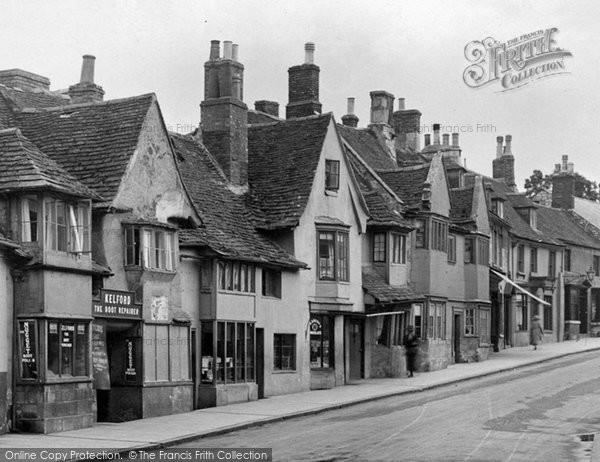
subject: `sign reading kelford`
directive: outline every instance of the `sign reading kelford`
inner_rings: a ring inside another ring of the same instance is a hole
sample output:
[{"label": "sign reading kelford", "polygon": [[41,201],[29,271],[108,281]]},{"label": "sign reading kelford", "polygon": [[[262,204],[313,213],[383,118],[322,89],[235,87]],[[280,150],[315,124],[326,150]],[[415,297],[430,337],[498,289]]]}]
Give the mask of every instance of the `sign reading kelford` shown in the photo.
[{"label": "sign reading kelford", "polygon": [[93,301],[93,316],[113,318],[136,319],[141,319],[142,317],[141,306],[134,304],[134,293],[130,292],[101,289],[101,301]]},{"label": "sign reading kelford", "polygon": [[467,60],[472,63],[464,70],[463,79],[466,85],[473,88],[478,88],[493,82],[499,82],[502,91],[513,90],[545,77],[567,73],[564,58],[572,56],[571,52],[562,49],[557,46],[555,39],[558,28],[550,28],[522,35],[502,43],[490,37],[480,41],[472,41],[465,48],[464,53]]}]

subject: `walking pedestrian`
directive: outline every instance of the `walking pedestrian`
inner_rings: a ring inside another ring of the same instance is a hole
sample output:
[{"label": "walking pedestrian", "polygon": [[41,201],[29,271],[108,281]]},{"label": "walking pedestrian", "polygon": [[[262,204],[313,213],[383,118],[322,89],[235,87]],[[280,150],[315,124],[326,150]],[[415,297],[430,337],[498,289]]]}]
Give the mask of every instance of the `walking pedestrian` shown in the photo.
[{"label": "walking pedestrian", "polygon": [[409,377],[414,377],[414,372],[416,368],[416,358],[418,350],[418,338],[415,332],[414,326],[410,325],[407,328],[407,333],[404,338],[403,344],[405,348],[406,352],[407,370],[409,374]]},{"label": "walking pedestrian", "polygon": [[543,339],[543,330],[540,323],[540,317],[537,315],[535,315],[531,324],[530,333],[530,343],[534,346],[534,350],[538,350],[538,345],[542,343]]}]

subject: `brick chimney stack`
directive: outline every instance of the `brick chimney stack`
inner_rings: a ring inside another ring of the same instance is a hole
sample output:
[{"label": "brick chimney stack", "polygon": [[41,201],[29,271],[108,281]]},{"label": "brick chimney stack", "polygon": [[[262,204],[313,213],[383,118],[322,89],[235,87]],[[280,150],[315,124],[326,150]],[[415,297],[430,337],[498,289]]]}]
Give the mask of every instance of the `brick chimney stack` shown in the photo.
[{"label": "brick chimney stack", "polygon": [[275,117],[279,117],[279,103],[272,101],[264,100],[255,101],[255,110],[261,112],[268,114]]},{"label": "brick chimney stack", "polygon": [[314,43],[309,42],[305,44],[305,61],[303,64],[291,67],[288,70],[289,86],[288,84],[289,101],[286,107],[286,119],[308,116],[321,113],[322,109],[322,105],[319,101],[319,80],[320,68],[314,64],[314,55],[315,47]]},{"label": "brick chimney stack", "polygon": [[[506,185],[516,190],[515,176],[514,171],[514,157],[512,154],[512,135],[506,135],[504,139],[502,137],[497,137],[497,148],[496,157],[493,161],[493,178],[504,181]],[[502,146],[503,139],[506,145]]]},{"label": "brick chimney stack", "polygon": [[247,187],[248,143],[248,134],[247,129],[248,109],[243,100],[243,76],[244,66],[237,61],[238,53],[238,46],[229,41],[223,43],[223,58],[220,57],[220,42],[214,39],[211,43],[209,59],[205,64],[205,100],[201,102],[201,130],[203,143],[219,163],[231,184],[237,186]]},{"label": "brick chimney stack", "polygon": [[360,119],[355,115],[355,98],[349,97],[347,100],[347,114],[342,117],[342,121],[343,125],[356,128]]},{"label": "brick chimney stack", "polygon": [[69,87],[68,93],[71,98],[71,104],[100,102],[103,101],[104,94],[104,90],[99,86],[94,83],[94,79],[95,57],[91,55],[84,55],[83,59],[80,82]]},{"label": "brick chimney stack", "polygon": [[371,102],[369,129],[375,134],[381,144],[386,147],[391,158],[396,162],[395,135],[392,127],[393,119],[393,107],[395,99],[394,95],[385,91],[379,90],[370,92]]},{"label": "brick chimney stack", "polygon": [[400,150],[409,149],[415,152],[420,151],[420,139],[419,135],[420,131],[421,112],[415,109],[405,109],[405,98],[399,98],[399,109],[392,114],[395,137],[395,149]]},{"label": "brick chimney stack", "polygon": [[568,162],[568,155],[562,155],[562,164],[556,164],[557,170],[552,177],[552,207],[557,208],[565,209],[569,210],[574,208],[574,199],[576,178],[574,174],[574,166],[572,162]]}]

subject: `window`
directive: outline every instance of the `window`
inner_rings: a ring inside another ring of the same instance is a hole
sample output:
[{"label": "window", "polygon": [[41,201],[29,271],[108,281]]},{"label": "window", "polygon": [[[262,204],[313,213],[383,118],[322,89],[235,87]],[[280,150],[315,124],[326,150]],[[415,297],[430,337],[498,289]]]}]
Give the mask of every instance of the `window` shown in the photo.
[{"label": "window", "polygon": [[522,331],[526,331],[528,328],[528,309],[527,296],[524,294],[515,294],[515,317],[517,326],[517,330]]},{"label": "window", "polygon": [[189,349],[190,341],[189,328],[184,325],[171,325],[169,328],[169,355],[171,376],[170,377],[170,381],[179,381],[190,380],[190,374]]},{"label": "window", "polygon": [[348,263],[349,259],[348,250],[348,242],[349,236],[347,232],[333,231],[319,231],[318,234],[319,243],[318,247],[319,255],[319,263],[318,268],[320,280],[328,280],[349,281],[349,272]]},{"label": "window", "polygon": [[403,335],[406,328],[404,324],[404,318],[403,313],[380,316],[376,318],[377,338],[377,344],[387,346],[402,345]]},{"label": "window", "polygon": [[422,316],[423,306],[420,302],[419,304],[413,304],[412,309],[413,323],[415,330],[415,335],[420,338],[422,338],[423,331],[422,326],[423,322],[422,321]]},{"label": "window", "polygon": [[452,235],[448,235],[448,262],[455,263],[456,261],[456,236]]},{"label": "window", "polygon": [[555,277],[556,271],[556,252],[554,251],[550,251],[549,253],[548,274],[549,277]]},{"label": "window", "polygon": [[475,263],[475,239],[473,238],[465,238],[464,263]]},{"label": "window", "polygon": [[90,240],[90,206],[89,202],[67,203],[61,200],[49,199],[44,202],[45,212],[46,248],[53,250],[77,253],[90,252],[91,247]]},{"label": "window", "polygon": [[465,335],[475,335],[475,308],[466,308],[465,311]]},{"label": "window", "polygon": [[592,267],[596,276],[600,276],[600,256],[596,255],[594,255],[593,258],[593,265]]},{"label": "window", "polygon": [[282,275],[281,271],[263,268],[262,271],[262,295],[277,298],[281,298],[281,281]]},{"label": "window", "polygon": [[124,230],[125,248],[125,266],[140,266],[151,269],[157,269],[169,271],[176,271],[177,267],[177,243],[175,231],[166,229],[158,229],[135,226],[126,226]]},{"label": "window", "polygon": [[448,229],[448,227],[446,223],[434,220],[432,222],[431,234],[432,238],[431,247],[433,250],[437,250],[441,251],[446,252]]},{"label": "window", "polygon": [[504,218],[504,203],[502,200],[498,199],[493,199],[492,202],[492,210],[498,217],[503,218]]},{"label": "window", "polygon": [[426,227],[426,221],[420,219],[415,221],[415,227],[416,239],[415,246],[418,248],[427,248],[427,241],[426,236],[427,238]]},{"label": "window", "polygon": [[326,160],[325,178],[326,184],[326,190],[333,190],[337,191],[339,188],[339,182],[340,162],[335,160]]},{"label": "window", "polygon": [[479,308],[479,328],[478,333],[480,337],[480,344],[490,344],[490,310],[483,308]]},{"label": "window", "polygon": [[21,222],[20,230],[21,228],[20,240],[23,242],[38,242],[39,227],[38,229],[39,221],[39,202],[37,196],[26,196],[21,199],[21,214],[20,218]]},{"label": "window", "polygon": [[537,229],[537,210],[533,208],[529,209],[529,223],[531,228],[536,229]]},{"label": "window", "polygon": [[[188,326],[157,324],[144,324],[144,346],[143,350],[144,360],[144,372],[146,381],[154,382],[175,381],[185,381],[190,380],[190,359],[189,355],[190,335],[190,330]],[[206,371],[202,370],[203,380]]]},{"label": "window", "polygon": [[281,371],[295,371],[296,367],[296,335],[292,334],[274,334],[274,352],[273,354],[274,362],[273,369]]},{"label": "window", "polygon": [[544,305],[543,328],[545,330],[553,330],[553,321],[552,317],[553,313],[553,296],[544,296],[544,301],[550,305]]},{"label": "window", "polygon": [[567,271],[571,271],[571,250],[569,249],[565,249],[564,252],[564,270]]},{"label": "window", "polygon": [[487,239],[479,238],[477,240],[478,245],[477,252],[477,263],[480,265],[489,265],[489,242]]},{"label": "window", "polygon": [[[218,273],[219,289],[223,290],[248,293],[255,293],[255,269],[254,265],[244,263],[237,261],[218,261]],[[263,272],[263,292],[264,290],[264,274]]]},{"label": "window", "polygon": [[[217,383],[237,383],[254,381],[254,345],[255,331],[253,323],[240,322],[206,321],[201,323],[201,383],[214,383],[216,378]],[[216,339],[214,333],[216,328]]]},{"label": "window", "polygon": [[531,273],[537,273],[538,269],[538,255],[537,248],[531,248],[530,251],[530,269]]},{"label": "window", "polygon": [[392,263],[402,264],[406,264],[406,252],[407,254],[406,244],[407,240],[405,235],[393,234],[392,235],[393,248],[392,251]]},{"label": "window", "polygon": [[53,376],[62,377],[85,376],[89,375],[88,355],[89,351],[88,344],[88,323],[68,321],[49,320],[47,324],[48,328],[47,335],[48,374],[51,378]]},{"label": "window", "polygon": [[517,247],[517,271],[520,273],[524,273],[525,269],[525,265],[524,258],[525,252],[524,245],[520,244]]},{"label": "window", "polygon": [[445,303],[441,302],[430,302],[430,322],[431,326],[427,326],[430,331],[430,338],[442,339],[446,339],[445,324],[446,317],[445,314]]},{"label": "window", "polygon": [[386,233],[375,233],[373,236],[373,262],[386,262]]},{"label": "window", "polygon": [[334,355],[334,349],[333,318],[326,315],[311,313],[310,325],[310,358],[311,368],[332,368],[334,365],[333,359]]}]

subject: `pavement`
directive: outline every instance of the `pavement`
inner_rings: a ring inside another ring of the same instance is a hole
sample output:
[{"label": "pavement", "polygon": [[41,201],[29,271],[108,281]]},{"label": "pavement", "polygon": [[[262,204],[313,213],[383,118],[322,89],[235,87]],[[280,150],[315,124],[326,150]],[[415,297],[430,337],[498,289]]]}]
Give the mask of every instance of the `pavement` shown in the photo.
[{"label": "pavement", "polygon": [[[530,347],[520,347],[505,349],[497,353],[491,353],[488,359],[482,362],[454,364],[443,370],[419,373],[413,378],[389,378],[360,380],[347,385],[327,390],[320,390],[270,397],[266,399],[198,410],[186,413],[119,423],[98,423],[90,428],[45,435],[11,433],[0,436],[0,448],[103,448],[121,451],[161,448],[207,436],[215,435],[253,426],[321,412],[392,396],[408,394],[528,366],[562,357],[600,349],[600,338],[583,338],[577,341],[543,344],[541,348],[535,351]],[[594,443],[594,455],[599,455],[600,435]]]}]

